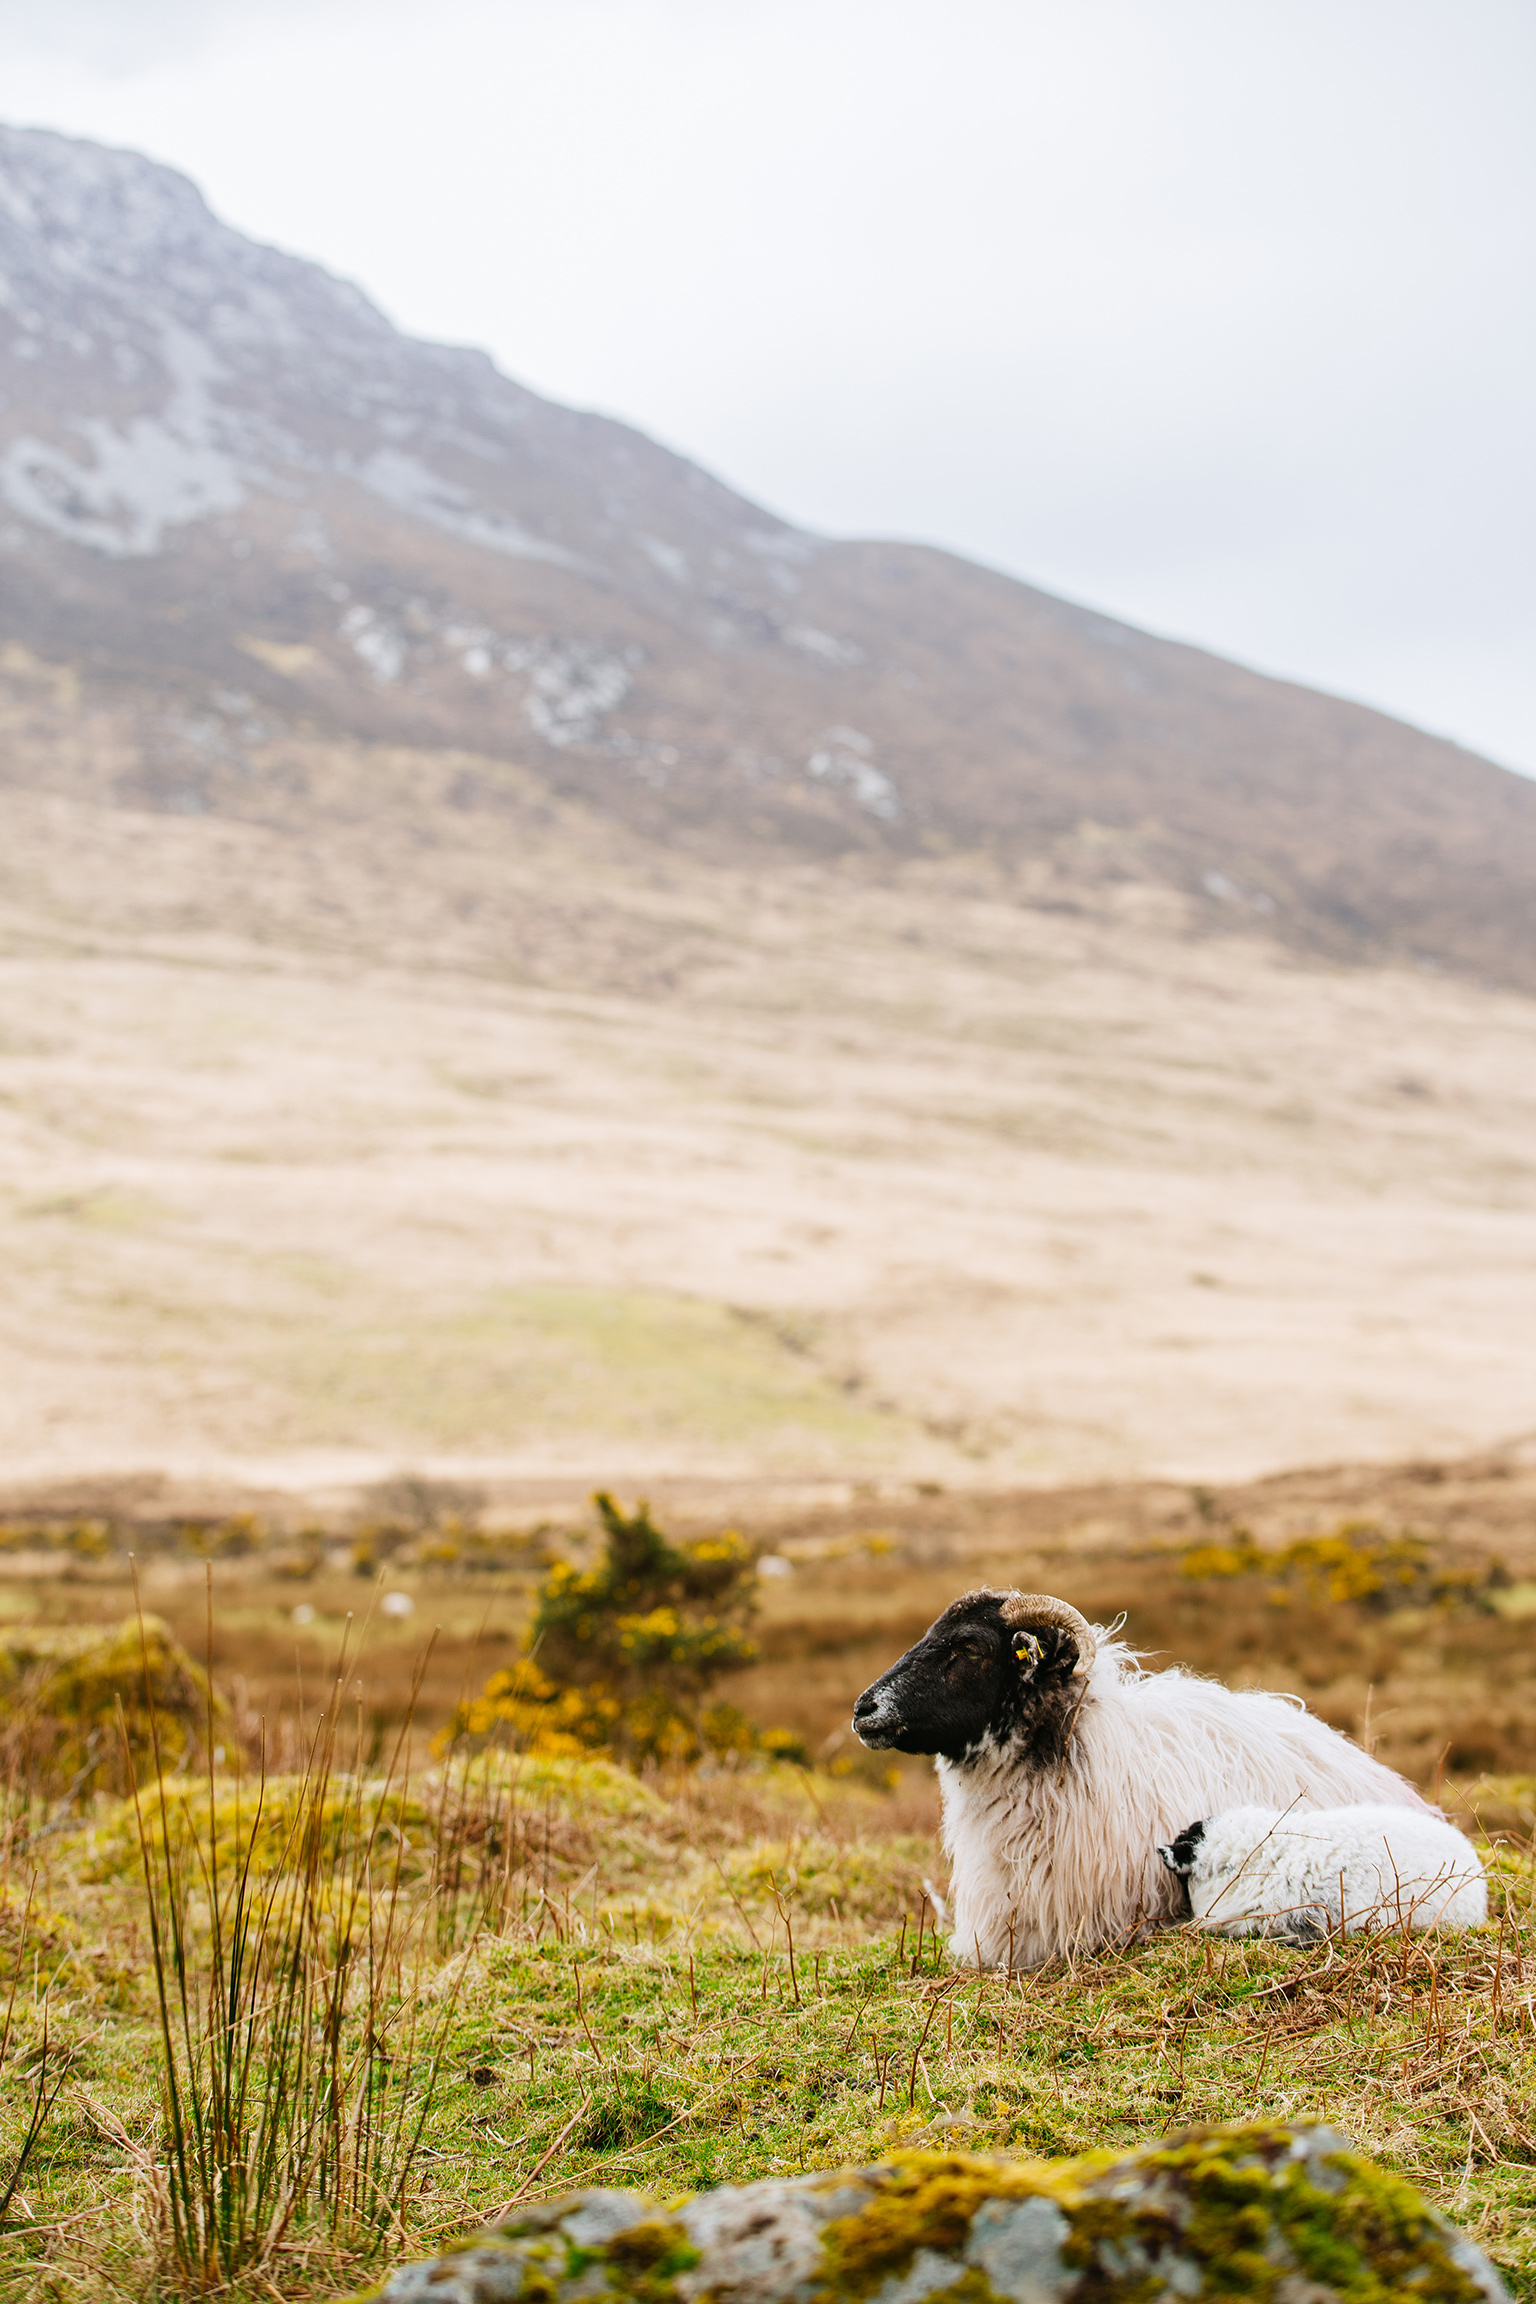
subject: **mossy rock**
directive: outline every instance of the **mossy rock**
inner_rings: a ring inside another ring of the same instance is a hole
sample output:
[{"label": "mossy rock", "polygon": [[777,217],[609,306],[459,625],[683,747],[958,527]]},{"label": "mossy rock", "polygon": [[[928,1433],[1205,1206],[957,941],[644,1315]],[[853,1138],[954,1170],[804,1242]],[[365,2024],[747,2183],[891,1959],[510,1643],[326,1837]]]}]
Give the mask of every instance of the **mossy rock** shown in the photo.
[{"label": "mossy rock", "polygon": [[1055,2163],[915,2152],[867,2167],[709,2191],[664,2203],[623,2191],[587,2191],[515,2212],[500,2226],[430,2261],[400,2267],[374,2296],[384,2304],[870,2304],[1148,2304],[1159,2298],[1243,2298],[1271,2304],[1483,2304],[1509,2296],[1491,2262],[1402,2181],[1370,2163],[1331,2127],[1261,2125],[1189,2131],[1124,2156],[1103,2153]]}]

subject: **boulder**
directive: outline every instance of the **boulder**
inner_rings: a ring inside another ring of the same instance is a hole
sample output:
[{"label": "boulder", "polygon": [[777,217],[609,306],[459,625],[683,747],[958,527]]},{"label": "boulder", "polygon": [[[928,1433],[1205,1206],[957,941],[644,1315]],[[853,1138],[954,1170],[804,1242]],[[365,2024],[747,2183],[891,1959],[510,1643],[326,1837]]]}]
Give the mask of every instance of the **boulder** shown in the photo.
[{"label": "boulder", "polygon": [[758,2304],[1107,2304],[1163,2298],[1240,2297],[1289,2304],[1377,2304],[1400,2297],[1430,2304],[1483,2304],[1509,2295],[1491,2261],[1404,2182],[1379,2168],[1330,2127],[1262,2125],[1191,2130],[1123,2155],[1101,2153],[1055,2163],[916,2151],[869,2166],[719,2188],[665,2201],[622,2190],[589,2190],[512,2211],[500,2225],[432,2259],[399,2267],[373,2295],[382,2304]]}]

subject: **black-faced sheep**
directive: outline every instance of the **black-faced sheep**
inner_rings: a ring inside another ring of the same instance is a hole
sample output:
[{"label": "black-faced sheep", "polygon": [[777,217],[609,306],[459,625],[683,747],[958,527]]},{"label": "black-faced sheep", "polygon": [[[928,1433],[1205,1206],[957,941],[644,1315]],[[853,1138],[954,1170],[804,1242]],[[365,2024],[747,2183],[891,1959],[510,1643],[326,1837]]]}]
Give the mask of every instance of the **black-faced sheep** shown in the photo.
[{"label": "black-faced sheep", "polygon": [[1191,1916],[1210,1931],[1230,1936],[1261,1935],[1300,1944],[1332,1932],[1403,1926],[1416,1930],[1480,1925],[1487,1917],[1487,1888],[1481,1860],[1462,1834],[1443,1817],[1396,1806],[1362,1805],[1282,1814],[1272,1809],[1242,1806],[1189,1826],[1159,1852],[1162,1862],[1186,1884]]},{"label": "black-faced sheep", "polygon": [[1182,1917],[1184,1890],[1157,1853],[1189,1819],[1247,1803],[1328,1807],[1366,1802],[1426,1811],[1413,1787],[1291,1700],[1257,1692],[1235,1692],[1175,1670],[1143,1674],[1132,1651],[1057,1598],[987,1588],[954,1601],[925,1636],[858,1698],[852,1727],[867,1747],[936,1755],[953,1883],[950,1947],[956,1959],[1025,1967],[1127,1936],[1143,1923]]}]

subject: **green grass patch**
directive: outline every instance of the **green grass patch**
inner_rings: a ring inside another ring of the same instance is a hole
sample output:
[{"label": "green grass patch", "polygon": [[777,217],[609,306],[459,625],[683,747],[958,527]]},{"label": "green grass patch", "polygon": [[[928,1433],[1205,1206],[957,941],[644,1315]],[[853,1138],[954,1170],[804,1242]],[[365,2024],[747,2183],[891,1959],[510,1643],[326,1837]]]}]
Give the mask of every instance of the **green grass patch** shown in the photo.
[{"label": "green grass patch", "polygon": [[[407,1872],[447,1883],[422,1993],[449,2013],[440,2075],[402,2219],[383,2257],[340,2253],[312,2237],[232,2296],[322,2297],[360,2285],[401,2252],[427,2253],[508,2205],[588,2183],[643,2187],[662,2199],[704,2185],[865,2161],[898,2148],[1058,2156],[1120,2150],[1198,2122],[1327,2119],[1484,2240],[1521,2297],[1536,2297],[1536,1876],[1520,1849],[1496,1852],[1491,1927],[1444,1941],[1386,1937],[1300,1951],[1168,1932],[1138,1949],[1010,1979],[951,1967],[923,1906],[922,1877],[938,1868],[933,1842],[895,1795],[786,1769],[637,1780],[603,1762],[491,1760],[471,1780],[427,1778],[396,1800],[387,1821],[412,1841]],[[0,2291],[24,2300],[147,2299],[168,2292],[153,2242],[154,2172],[166,2150],[141,1884],[105,1851],[123,1847],[124,1812],[104,1807],[93,1827],[36,1841],[37,1939],[19,1976],[11,2052],[0,2071],[0,2171],[17,2148],[32,2104],[46,2001],[51,2056],[67,2077],[0,2249]],[[0,1982],[8,1987],[21,1944],[14,1880],[0,1935]],[[233,1805],[221,1798],[215,1818],[228,1863]]]},{"label": "green grass patch", "polygon": [[714,1301],[657,1292],[531,1288],[488,1292],[469,1308],[445,1318],[424,1311],[392,1320],[337,1320],[250,1356],[253,1369],[290,1395],[294,1438],[329,1440],[379,1429],[444,1446],[601,1434],[620,1439],[682,1438],[721,1445],[749,1445],[788,1455],[834,1449],[873,1450],[899,1430],[898,1420],[858,1402],[766,1323]]}]

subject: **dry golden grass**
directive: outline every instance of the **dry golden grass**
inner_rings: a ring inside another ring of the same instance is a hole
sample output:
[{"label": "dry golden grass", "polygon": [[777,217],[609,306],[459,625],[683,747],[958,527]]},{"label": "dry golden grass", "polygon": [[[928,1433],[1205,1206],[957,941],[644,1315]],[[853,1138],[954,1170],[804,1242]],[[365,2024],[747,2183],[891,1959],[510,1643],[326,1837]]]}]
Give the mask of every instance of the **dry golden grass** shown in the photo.
[{"label": "dry golden grass", "polygon": [[[957,1592],[979,1581],[1057,1591],[1100,1622],[1125,1614],[1125,1636],[1155,1664],[1177,1663],[1230,1682],[1297,1692],[1329,1722],[1367,1740],[1385,1761],[1428,1785],[1440,1770],[1455,1776],[1536,1774],[1536,1649],[1525,1607],[1536,1600],[1536,1453],[1515,1449],[1462,1464],[1309,1471],[1216,1493],[1151,1485],[970,1496],[909,1495],[782,1517],[771,1530],[774,1546],[797,1562],[794,1575],[764,1585],[761,1663],[726,1690],[746,1710],[792,1727],[829,1758],[843,1749],[850,1698],[912,1641]],[[1339,1604],[1293,1583],[1280,1603],[1271,1575],[1192,1580],[1182,1571],[1185,1553],[1236,1526],[1247,1526],[1265,1552],[1353,1520],[1421,1533],[1440,1567],[1476,1577],[1497,1561],[1510,1582],[1484,1605],[1454,1607]]]},{"label": "dry golden grass", "polygon": [[332,831],[148,815],[17,793],[0,862],[0,1448],[13,1477],[173,1473],[334,1496],[408,1463],[469,1477],[628,1487],[652,1477],[936,1476],[954,1484],[1172,1472],[1233,1477],[1280,1464],[1482,1446],[1529,1420],[1529,1275],[1536,1230],[1536,1001],[1409,968],[1338,971],[1195,930],[1182,901],[1120,871],[1047,893],[1027,870],[977,856],[753,872],[637,843],[579,809],[517,804],[464,828],[444,761],[338,745],[314,773],[334,778]]},{"label": "dry golden grass", "polygon": [[[1457,1463],[1322,1469],[1214,1491],[1147,1483],[993,1493],[904,1488],[837,1501],[765,1504],[737,1491],[735,1524],[794,1565],[791,1574],[760,1583],[759,1663],[724,1685],[722,1695],[762,1723],[791,1728],[832,1765],[856,1756],[846,1728],[853,1698],[965,1587],[982,1581],[1058,1591],[1101,1621],[1126,1615],[1126,1637],[1152,1657],[1229,1680],[1291,1690],[1413,1777],[1536,1774],[1536,1654],[1524,1609],[1536,1600],[1536,1451],[1516,1448]],[[349,1564],[373,1561],[378,1547],[339,1536],[305,1552],[279,1533],[265,1550],[218,1562],[213,1667],[248,1738],[261,1717],[276,1723],[325,1682],[348,1616],[373,1618],[350,1702],[360,1704],[368,1750],[402,1717],[422,1640],[435,1633],[417,1713],[428,1732],[515,1654],[546,1548],[590,1544],[594,1523],[581,1512],[491,1551],[493,1569],[435,1564],[405,1550],[383,1561],[383,1585],[414,1603],[406,1618],[381,1614],[379,1577]],[[1499,1560],[1509,1581],[1492,1607],[1338,1605],[1293,1583],[1279,1605],[1269,1576],[1192,1580],[1181,1571],[1185,1552],[1242,1525],[1264,1552],[1355,1520],[1422,1534],[1440,1568],[1477,1577]],[[120,1548],[62,1565],[45,1551],[0,1553],[0,1620],[120,1622],[130,1611],[131,1588]],[[204,1646],[202,1562],[164,1549],[164,1525],[123,1519],[113,1544],[140,1544],[145,1601],[197,1656]],[[693,1529],[719,1523],[711,1500],[682,1493],[660,1509],[664,1525]],[[296,1558],[320,1562],[302,1577],[279,1571]]]}]

